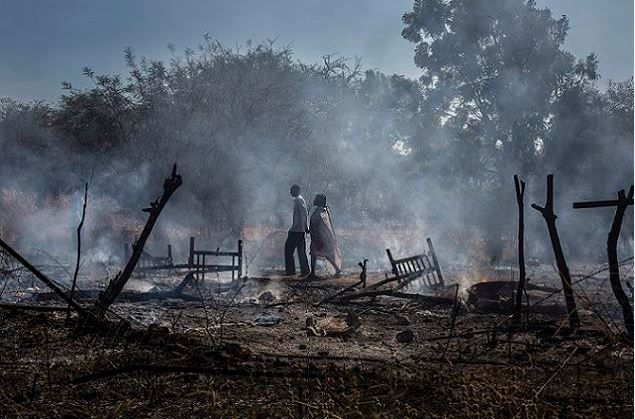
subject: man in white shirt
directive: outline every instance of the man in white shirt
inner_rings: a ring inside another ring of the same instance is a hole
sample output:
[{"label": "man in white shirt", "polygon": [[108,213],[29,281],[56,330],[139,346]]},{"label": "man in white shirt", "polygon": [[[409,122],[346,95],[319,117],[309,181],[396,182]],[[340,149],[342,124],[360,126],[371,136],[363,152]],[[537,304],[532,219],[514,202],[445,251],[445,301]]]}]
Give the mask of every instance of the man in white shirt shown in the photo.
[{"label": "man in white shirt", "polygon": [[305,234],[308,230],[307,222],[308,214],[305,200],[300,194],[300,186],[293,184],[290,189],[290,195],[294,198],[293,223],[288,233],[287,239],[285,243],[285,275],[296,275],[294,253],[297,248],[300,265],[302,275],[308,275],[310,270],[306,253]]}]

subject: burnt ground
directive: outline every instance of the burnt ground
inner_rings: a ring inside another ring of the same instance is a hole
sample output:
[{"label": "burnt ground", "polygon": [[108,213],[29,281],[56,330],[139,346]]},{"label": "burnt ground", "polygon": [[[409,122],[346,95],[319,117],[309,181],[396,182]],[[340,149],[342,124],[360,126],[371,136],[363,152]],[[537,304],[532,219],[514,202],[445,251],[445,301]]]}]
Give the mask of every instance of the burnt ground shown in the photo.
[{"label": "burnt ground", "polygon": [[589,285],[594,294],[577,298],[595,303],[582,310],[582,328],[570,331],[561,307],[556,305],[523,315],[523,327],[511,330],[508,314],[479,312],[470,307],[439,303],[389,297],[359,300],[345,304],[318,303],[358,279],[354,276],[309,282],[272,275],[265,279],[251,279],[222,291],[208,284],[189,290],[189,298],[118,302],[112,309],[127,325],[112,314],[110,327],[96,331],[78,330],[81,325],[74,314],[68,319],[65,313],[0,309],[0,352],[1,356],[0,417],[167,417],[503,417],[632,417],[633,408],[633,347],[619,335],[620,321],[594,312],[591,307],[612,305],[610,295],[600,302],[601,291]]}]

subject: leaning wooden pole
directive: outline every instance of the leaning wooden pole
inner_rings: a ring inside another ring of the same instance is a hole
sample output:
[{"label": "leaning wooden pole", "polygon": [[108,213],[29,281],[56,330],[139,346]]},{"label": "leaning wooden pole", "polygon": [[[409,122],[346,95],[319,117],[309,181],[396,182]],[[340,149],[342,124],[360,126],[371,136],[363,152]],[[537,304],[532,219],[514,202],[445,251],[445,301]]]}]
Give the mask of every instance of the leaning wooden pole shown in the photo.
[{"label": "leaning wooden pole", "polygon": [[514,178],[517,204],[519,213],[518,242],[518,253],[519,275],[519,279],[516,297],[514,312],[512,320],[514,324],[518,324],[521,318],[522,298],[525,288],[526,277],[524,251],[524,202],[525,182],[519,179],[518,175],[515,175]]},{"label": "leaning wooden pole", "polygon": [[40,271],[6,243],[0,239],[0,246],[12,256],[16,259],[28,270],[44,283],[56,294],[70,306],[83,316],[86,312],[84,308],[77,303],[59,286]]},{"label": "leaning wooden pole", "polygon": [[[77,239],[77,251],[76,264],[73,277],[70,293],[70,298],[73,299],[80,267],[81,257],[81,231],[84,224],[86,212],[87,202],[87,196],[89,184],[86,183],[83,203],[81,219],[76,231]],[[71,307],[69,303],[67,315],[71,315],[70,314]]]},{"label": "leaning wooden pole", "polygon": [[173,168],[171,177],[166,179],[163,186],[164,190],[163,194],[160,199],[151,203],[151,206],[142,210],[149,213],[149,217],[143,230],[139,238],[133,245],[132,254],[123,271],[118,274],[109,284],[105,291],[102,292],[95,305],[93,313],[96,319],[100,320],[117,297],[132,274],[143,252],[144,246],[162,210],[172,195],[182,185],[182,178],[177,172],[176,163]]},{"label": "leaning wooden pole", "polygon": [[546,203],[544,208],[532,203],[531,207],[541,213],[546,222],[554,253],[558,270],[561,277],[570,326],[575,328],[579,326],[580,321],[571,284],[571,277],[561,245],[556,226],[556,221],[557,217],[553,210],[553,174],[547,175],[547,194]]},{"label": "leaning wooden pole", "polygon": [[629,299],[623,289],[620,278],[619,264],[617,250],[617,246],[623,219],[626,209],[633,201],[633,186],[631,185],[627,196],[624,190],[618,191],[618,200],[614,217],[607,241],[607,249],[609,265],[609,277],[612,290],[616,298],[622,309],[625,327],[629,337],[633,340],[634,332],[634,324],[633,311]]}]

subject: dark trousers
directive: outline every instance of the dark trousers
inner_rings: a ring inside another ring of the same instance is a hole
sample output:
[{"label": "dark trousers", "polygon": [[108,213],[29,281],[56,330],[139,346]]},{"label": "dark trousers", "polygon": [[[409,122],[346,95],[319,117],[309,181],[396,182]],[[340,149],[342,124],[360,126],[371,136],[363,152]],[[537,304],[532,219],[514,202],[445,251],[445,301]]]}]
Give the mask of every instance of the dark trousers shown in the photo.
[{"label": "dark trousers", "polygon": [[296,274],[295,266],[294,253],[297,247],[300,266],[302,274],[308,274],[310,271],[306,252],[305,233],[299,232],[289,232],[285,245],[285,270],[287,274]]}]

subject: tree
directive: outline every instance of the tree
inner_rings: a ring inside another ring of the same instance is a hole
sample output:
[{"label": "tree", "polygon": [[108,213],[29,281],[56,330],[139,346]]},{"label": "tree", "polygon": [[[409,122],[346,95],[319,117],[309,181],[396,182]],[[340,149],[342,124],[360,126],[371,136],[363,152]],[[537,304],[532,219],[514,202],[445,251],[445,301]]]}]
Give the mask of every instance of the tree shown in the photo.
[{"label": "tree", "polygon": [[82,151],[108,151],[126,142],[128,137],[134,129],[135,116],[134,105],[129,94],[129,88],[121,81],[119,76],[100,75],[96,76],[92,70],[86,67],[83,74],[95,84],[92,88],[84,90],[74,89],[70,83],[64,82],[63,87],[68,93],[61,97],[61,104],[54,114],[52,120],[53,125],[71,145]]},{"label": "tree", "polygon": [[[480,187],[492,189],[508,183],[514,169],[526,174],[535,170],[539,146],[546,136],[552,104],[562,86],[575,72],[573,56],[561,49],[568,30],[568,18],[553,19],[549,10],[537,8],[534,1],[509,0],[416,0],[412,11],[403,15],[403,37],[416,44],[415,62],[423,71],[420,81],[439,118],[451,133],[451,138],[459,144],[457,148],[478,149],[478,154],[471,153],[471,159],[478,161],[481,170],[471,172]],[[586,76],[586,68],[582,62],[580,70]]]}]

